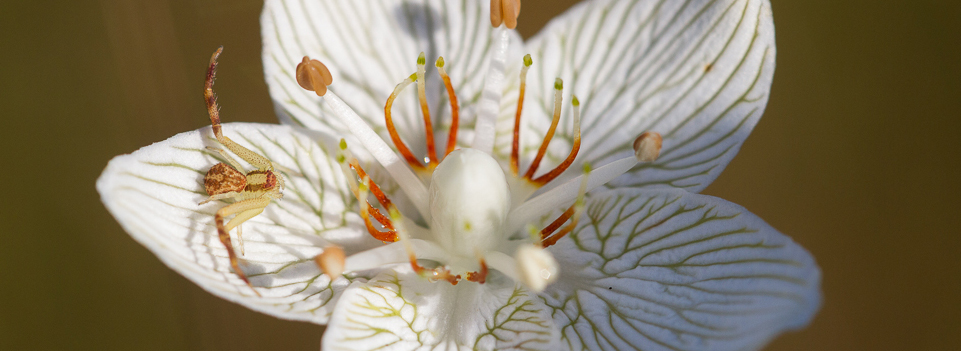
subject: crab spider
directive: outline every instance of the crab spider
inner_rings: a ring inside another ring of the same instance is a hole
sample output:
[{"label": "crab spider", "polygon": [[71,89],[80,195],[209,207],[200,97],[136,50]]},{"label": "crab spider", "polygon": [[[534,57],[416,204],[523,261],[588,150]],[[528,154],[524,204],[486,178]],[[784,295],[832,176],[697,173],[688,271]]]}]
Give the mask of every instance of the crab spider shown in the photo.
[{"label": "crab spider", "polygon": [[[283,197],[284,177],[274,170],[274,166],[270,160],[240,145],[223,135],[215,96],[212,89],[215,77],[218,57],[222,51],[222,46],[211,57],[206,77],[204,94],[213,132],[219,143],[236,155],[257,169],[243,173],[243,167],[223,149],[216,149],[229,164],[219,163],[210,168],[204,178],[204,186],[209,197],[200,204],[216,200],[231,199],[236,201],[220,209],[214,215],[220,241],[226,248],[232,269],[259,297],[259,294],[253,287],[239,265],[237,256],[232,247],[229,232],[236,227],[242,251],[241,224],[263,212],[272,199],[279,199]],[[225,226],[224,218],[232,215],[235,215]]]}]

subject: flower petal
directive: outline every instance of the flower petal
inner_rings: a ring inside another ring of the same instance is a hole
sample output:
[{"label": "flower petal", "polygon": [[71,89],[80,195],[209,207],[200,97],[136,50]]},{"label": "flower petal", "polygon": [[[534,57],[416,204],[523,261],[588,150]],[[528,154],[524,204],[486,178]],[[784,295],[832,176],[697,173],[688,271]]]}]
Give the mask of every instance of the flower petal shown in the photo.
[{"label": "flower petal", "polygon": [[[370,1],[289,1],[267,0],[261,19],[264,45],[263,55],[266,79],[282,122],[333,133],[346,133],[346,129],[320,101],[314,93],[301,89],[295,81],[293,70],[305,55],[323,61],[333,74],[333,89],[376,131],[389,141],[384,120],[384,104],[395,86],[416,71],[416,59],[421,51],[427,53],[427,96],[435,132],[445,137],[451,121],[447,93],[433,65],[437,56],[443,56],[461,107],[461,129],[471,129],[476,110],[476,104],[480,99],[485,76],[477,72],[487,72],[489,52],[494,45],[489,18],[489,5],[483,1],[412,1],[392,0]],[[423,119],[416,95],[416,87],[412,84],[394,103],[392,115],[400,134],[415,153],[422,156],[425,152]],[[513,62],[520,64],[520,36],[510,30],[511,44],[517,47],[509,52],[517,55]],[[461,145],[468,145],[472,139],[468,134],[458,138]],[[444,137],[437,137],[439,151],[446,143]]]},{"label": "flower petal", "polygon": [[[202,205],[197,204],[207,198],[203,184],[205,171],[222,160],[221,154],[206,148],[222,148],[208,127],[180,134],[127,155],[118,156],[109,163],[96,184],[104,204],[128,233],[160,258],[165,264],[215,295],[277,317],[325,323],[339,294],[347,286],[346,282],[332,282],[317,269],[312,259],[327,244],[341,245],[350,253],[366,249],[378,244],[361,229],[364,225],[352,210],[357,204],[346,188],[343,172],[327,155],[332,145],[324,145],[288,126],[248,124],[224,124],[224,135],[296,173],[279,168],[287,181],[283,199],[273,201],[261,214],[242,224],[245,253],[241,256],[241,267],[262,297],[257,297],[231,270],[226,251],[217,236],[214,213],[229,202],[216,201]],[[235,252],[241,253],[235,229],[231,234]]]},{"label": "flower petal", "polygon": [[[583,140],[578,160],[600,165],[630,154],[633,140],[643,131],[654,131],[664,135],[663,148],[656,162],[639,165],[628,175],[609,184],[613,187],[673,187],[698,192],[714,180],[736,153],[762,114],[767,102],[774,70],[775,46],[771,9],[768,0],[632,1],[601,0],[582,3],[549,24],[527,47],[536,59],[529,78],[529,107],[525,109],[525,149],[535,149],[550,122],[554,77],[565,79],[565,100],[575,93],[581,102]],[[571,114],[567,104],[560,130],[560,140],[553,142],[548,158],[555,164],[569,153],[572,133],[570,123]]]},{"label": "flower petal", "polygon": [[445,282],[430,282],[407,269],[386,271],[367,282],[355,282],[345,291],[335,310],[322,342],[322,350],[349,350],[368,349],[391,350],[527,349],[532,350],[552,350],[551,343],[555,336],[550,315],[540,300],[532,297],[531,293],[503,276],[489,276],[490,280],[484,285],[466,282],[453,286]]},{"label": "flower petal", "polygon": [[541,294],[546,304],[554,309],[554,320],[561,333],[561,342],[571,349],[724,350],[756,349],[782,331],[801,327],[809,323],[820,304],[820,271],[808,252],[743,208],[720,199],[679,190],[649,190],[627,189],[590,195],[585,215],[579,228],[550,248],[561,266],[560,279]]}]

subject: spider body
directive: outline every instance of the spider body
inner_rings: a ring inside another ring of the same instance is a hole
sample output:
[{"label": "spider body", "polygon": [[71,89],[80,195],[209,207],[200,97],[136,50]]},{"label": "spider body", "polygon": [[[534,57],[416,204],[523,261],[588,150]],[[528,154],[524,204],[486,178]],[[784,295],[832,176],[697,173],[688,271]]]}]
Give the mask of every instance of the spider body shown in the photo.
[{"label": "spider body", "polygon": [[204,184],[206,193],[211,196],[224,194],[228,194],[238,200],[241,200],[269,196],[273,197],[282,189],[278,187],[283,179],[281,175],[273,171],[267,170],[253,170],[245,174],[240,172],[233,166],[223,163],[218,163],[209,170],[204,178]]},{"label": "spider body", "polygon": [[224,163],[219,163],[209,169],[204,178],[204,184],[206,193],[211,196],[228,193],[241,192],[247,187],[247,176],[234,168]]},{"label": "spider body", "polygon": [[[219,109],[212,89],[217,65],[217,59],[222,51],[222,46],[211,57],[205,85],[205,97],[214,135],[220,144],[257,169],[244,173],[242,165],[222,149],[215,149],[228,162],[215,164],[204,176],[204,187],[209,197],[199,204],[217,200],[233,199],[234,202],[219,209],[214,215],[219,239],[226,248],[233,271],[259,296],[239,266],[239,261],[231,243],[229,232],[236,227],[242,250],[243,246],[240,227],[242,223],[262,213],[272,200],[283,198],[284,177],[274,170],[274,165],[270,160],[234,142],[223,134],[219,116]],[[225,224],[225,218],[231,215],[235,216]]]}]

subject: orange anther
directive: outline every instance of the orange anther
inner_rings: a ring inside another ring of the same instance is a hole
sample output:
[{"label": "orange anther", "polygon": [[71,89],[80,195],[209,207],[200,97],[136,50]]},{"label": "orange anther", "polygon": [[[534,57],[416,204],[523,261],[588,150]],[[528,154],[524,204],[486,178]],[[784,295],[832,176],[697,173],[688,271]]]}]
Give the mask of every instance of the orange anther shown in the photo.
[{"label": "orange anther", "polygon": [[503,23],[508,28],[513,29],[517,26],[517,21],[521,8],[521,0],[492,0],[490,4],[491,18],[491,23],[493,27],[498,27]]}]

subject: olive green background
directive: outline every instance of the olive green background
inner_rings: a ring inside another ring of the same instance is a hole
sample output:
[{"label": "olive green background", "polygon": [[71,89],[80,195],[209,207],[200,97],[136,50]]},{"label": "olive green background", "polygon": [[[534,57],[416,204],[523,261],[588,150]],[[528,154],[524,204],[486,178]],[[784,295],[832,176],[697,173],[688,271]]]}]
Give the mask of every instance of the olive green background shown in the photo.
[{"label": "olive green background", "polygon": [[[14,1],[0,3],[0,111],[2,122],[0,185],[0,349],[197,350],[316,350],[324,327],[279,320],[213,297],[169,269],[121,230],[99,201],[94,182],[110,158],[208,123],[201,92],[208,57],[218,45],[224,45],[217,88],[225,120],[276,123],[261,69],[258,15],[263,3],[254,0]],[[733,163],[706,192],[743,205],[811,251],[823,270],[824,305],[809,328],[776,338],[768,350],[884,350],[961,348],[961,204],[961,141],[961,5],[954,1],[775,0],[773,4],[777,34],[777,69],[767,111]],[[525,1],[519,29],[527,37],[574,1]]]}]

